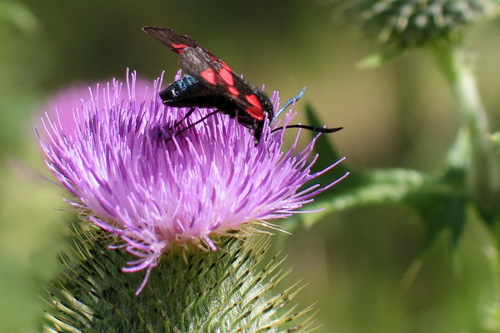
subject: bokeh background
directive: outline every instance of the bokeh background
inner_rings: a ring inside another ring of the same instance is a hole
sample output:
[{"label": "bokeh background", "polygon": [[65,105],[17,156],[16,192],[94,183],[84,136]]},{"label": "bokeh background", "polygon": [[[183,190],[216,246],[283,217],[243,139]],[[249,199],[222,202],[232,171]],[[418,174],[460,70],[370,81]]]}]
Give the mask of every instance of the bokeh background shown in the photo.
[{"label": "bokeh background", "polygon": [[[328,127],[344,126],[344,130],[329,137],[354,171],[369,168],[406,167],[439,174],[447,151],[454,138],[458,123],[451,93],[437,67],[423,50],[410,53],[377,69],[361,70],[356,67],[358,61],[377,50],[376,45],[341,17],[331,0],[180,1],[123,1],[1,0],[0,5],[0,332],[33,332],[41,319],[45,296],[44,286],[57,272],[57,253],[63,249],[71,216],[63,202],[64,190],[44,179],[50,176],[44,165],[34,128],[50,95],[71,84],[125,77],[126,68],[137,70],[140,76],[154,79],[164,70],[167,81],[178,71],[177,57],[166,48],[142,32],[140,28],[145,25],[169,27],[180,33],[187,34],[228,63],[254,85],[265,84],[267,91],[279,90],[283,99],[293,96],[304,86],[308,87],[304,100],[310,103]],[[377,205],[332,213],[312,227],[302,226],[280,239],[280,248],[287,257],[284,267],[294,267],[286,283],[301,281],[306,285],[296,300],[300,306],[315,304],[318,332],[364,333],[369,332],[480,332],[487,306],[497,290],[490,262],[494,252],[488,232],[471,218],[464,237],[455,250],[449,245],[450,235],[443,233],[432,247],[423,252],[423,225],[413,212],[399,207]],[[467,45],[473,50],[481,91],[495,129],[500,115],[500,26],[498,22],[490,22],[467,32]],[[298,111],[306,104],[300,101]]]}]

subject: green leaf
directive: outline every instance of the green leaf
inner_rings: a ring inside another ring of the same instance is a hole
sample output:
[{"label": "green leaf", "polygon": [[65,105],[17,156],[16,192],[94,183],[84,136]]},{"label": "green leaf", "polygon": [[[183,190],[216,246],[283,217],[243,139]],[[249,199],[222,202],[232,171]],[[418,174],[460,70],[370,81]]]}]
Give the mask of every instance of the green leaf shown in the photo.
[{"label": "green leaf", "polygon": [[[397,204],[411,207],[420,215],[426,227],[425,248],[429,247],[443,230],[450,230],[452,235],[452,244],[455,248],[461,237],[465,223],[465,208],[467,201],[463,193],[464,183],[464,169],[469,161],[463,160],[463,152],[469,148],[465,143],[466,133],[461,133],[448,157],[448,169],[441,178],[433,177],[418,171],[407,169],[386,169],[363,171],[352,170],[348,177],[330,189],[315,197],[315,201],[306,207],[308,211],[317,211],[306,214],[296,215],[288,221],[287,230],[291,231],[299,222],[309,227],[316,223],[329,213],[361,206],[377,204]],[[339,154],[327,135],[321,135],[317,140],[315,150],[320,156],[315,166],[315,170],[319,171],[329,166],[335,161],[340,159]],[[341,177],[350,169],[345,161],[332,170],[315,179],[319,183],[325,185]],[[310,105],[306,105],[306,112],[309,123],[321,127],[321,122]]]},{"label": "green leaf", "polygon": [[456,248],[462,236],[466,220],[466,212],[467,198],[457,188],[451,187],[443,183],[436,182],[422,188],[418,191],[412,193],[406,197],[404,202],[415,209],[421,217],[426,227],[426,233],[424,247],[428,247],[432,245],[437,236],[444,230],[450,230],[452,237],[452,247]]},{"label": "green leaf", "polygon": [[354,171],[343,181],[327,191],[330,196],[318,198],[314,203],[307,205],[308,210],[323,209],[322,211],[308,214],[300,215],[301,219],[308,227],[315,223],[328,213],[364,205],[388,203],[398,203],[403,204],[404,200],[411,192],[416,191],[420,188],[427,182],[432,181],[429,177],[417,171],[402,169],[388,169],[384,170],[375,170],[363,172],[359,171]]}]

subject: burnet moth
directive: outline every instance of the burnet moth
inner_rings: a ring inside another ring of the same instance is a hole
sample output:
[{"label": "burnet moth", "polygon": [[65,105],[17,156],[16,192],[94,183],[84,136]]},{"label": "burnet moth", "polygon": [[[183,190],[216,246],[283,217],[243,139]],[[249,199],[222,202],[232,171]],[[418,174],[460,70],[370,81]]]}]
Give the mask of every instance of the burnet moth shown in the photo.
[{"label": "burnet moth", "polygon": [[[186,114],[186,118],[193,112],[195,107],[214,108],[216,110],[198,121],[202,121],[216,112],[221,112],[237,119],[239,123],[253,130],[256,143],[260,140],[264,124],[267,117],[272,122],[290,105],[301,98],[305,90],[305,88],[295,97],[286,102],[284,106],[275,114],[271,101],[265,93],[244,81],[241,76],[237,74],[223,61],[209,52],[195,41],[186,35],[180,35],[170,29],[153,27],[142,27],[143,31],[156,39],[179,55],[180,66],[187,75],[176,81],[160,92],[160,97],[165,105],[176,107],[188,107],[192,109]],[[342,128],[324,128],[298,124],[296,125],[288,125],[287,128],[302,128],[325,133],[333,133]]]}]

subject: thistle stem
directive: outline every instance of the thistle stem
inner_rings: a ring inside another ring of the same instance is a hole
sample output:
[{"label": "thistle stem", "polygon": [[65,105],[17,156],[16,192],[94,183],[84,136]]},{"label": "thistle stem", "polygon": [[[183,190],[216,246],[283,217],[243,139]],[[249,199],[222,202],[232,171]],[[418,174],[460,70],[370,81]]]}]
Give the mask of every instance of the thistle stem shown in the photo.
[{"label": "thistle stem", "polygon": [[499,162],[492,141],[487,138],[490,132],[486,111],[482,104],[477,84],[467,52],[463,48],[451,45],[441,45],[433,48],[434,53],[439,64],[452,88],[462,122],[455,146],[459,145],[468,146],[457,151],[464,153],[463,160],[468,161],[465,171],[467,186],[465,190],[471,196],[483,219],[491,226],[494,239],[496,240],[496,250],[488,251],[490,255],[490,265],[495,277],[493,291],[489,300],[488,309],[485,314],[488,319],[487,325],[498,328],[498,317],[499,311],[498,280],[499,274],[498,249],[500,249],[500,223],[494,223],[499,221],[498,207],[499,189]]},{"label": "thistle stem", "polygon": [[475,77],[466,50],[451,43],[444,45],[435,45],[432,49],[439,64],[452,88],[462,122],[461,127],[468,135],[470,149],[466,150],[469,156],[465,156],[469,164],[469,168],[467,172],[467,186],[483,217],[489,224],[494,219],[495,211],[498,204],[498,197],[500,181],[499,176],[499,165],[493,145],[488,138],[490,131],[486,112],[482,104]]}]

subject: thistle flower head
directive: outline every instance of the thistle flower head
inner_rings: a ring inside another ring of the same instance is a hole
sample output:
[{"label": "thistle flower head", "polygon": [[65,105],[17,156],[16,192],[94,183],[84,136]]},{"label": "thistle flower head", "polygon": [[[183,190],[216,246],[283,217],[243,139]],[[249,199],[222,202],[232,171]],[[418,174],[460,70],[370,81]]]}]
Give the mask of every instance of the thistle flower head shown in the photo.
[{"label": "thistle flower head", "polygon": [[[118,238],[122,242],[115,247],[122,247],[138,258],[127,263],[123,270],[129,272],[147,269],[146,279],[152,268],[157,265],[159,257],[175,244],[182,246],[192,244],[211,250],[216,250],[215,237],[247,233],[257,225],[272,226],[266,221],[287,217],[298,210],[316,194],[335,183],[322,188],[314,186],[304,190],[303,185],[318,175],[310,173],[313,162],[309,161],[315,140],[302,151],[296,152],[296,144],[283,153],[283,131],[271,132],[272,127],[266,124],[260,142],[256,146],[252,132],[225,114],[217,114],[177,135],[183,129],[207,114],[210,110],[198,109],[187,120],[182,116],[189,110],[163,106],[158,96],[161,79],[156,80],[147,94],[137,95],[135,91],[136,77],[133,73],[126,83],[127,95],[122,94],[123,84],[116,80],[92,91],[88,100],[82,101],[81,107],[74,112],[76,135],[68,135],[58,118],[44,117],[44,127],[50,138],[48,142],[41,142],[47,157],[47,165],[57,178],[75,197],[68,202],[86,213],[90,221]],[[275,93],[271,99],[277,107],[279,99]],[[288,124],[293,115],[289,113],[283,123]],[[59,109],[59,113],[72,111]]]},{"label": "thistle flower head", "polygon": [[[78,124],[77,122],[83,114],[82,108],[85,97],[89,95],[89,87],[99,87],[99,82],[76,82],[55,92],[50,96],[39,110],[46,113],[49,119],[57,120],[60,130],[64,132],[66,136],[72,138],[76,135]],[[149,87],[151,82],[143,78],[137,77],[135,80],[134,93],[138,96],[146,96]],[[46,131],[42,131],[38,133],[46,144],[50,141]],[[37,126],[44,127],[40,121],[40,112],[38,112],[36,122]],[[125,99],[127,96],[125,91],[120,91],[120,98]],[[76,120],[74,115],[77,115]]]},{"label": "thistle flower head", "polygon": [[343,1],[347,7],[347,12],[361,22],[364,29],[377,36],[380,42],[401,49],[420,46],[438,40],[449,40],[466,25],[474,24],[481,20],[497,16],[500,10],[500,1],[496,0],[380,0],[376,1],[362,0]]}]

